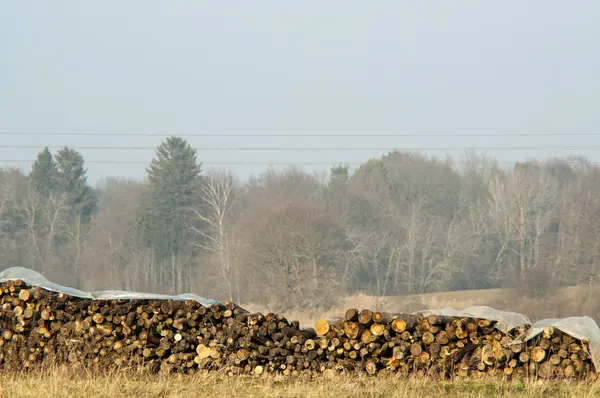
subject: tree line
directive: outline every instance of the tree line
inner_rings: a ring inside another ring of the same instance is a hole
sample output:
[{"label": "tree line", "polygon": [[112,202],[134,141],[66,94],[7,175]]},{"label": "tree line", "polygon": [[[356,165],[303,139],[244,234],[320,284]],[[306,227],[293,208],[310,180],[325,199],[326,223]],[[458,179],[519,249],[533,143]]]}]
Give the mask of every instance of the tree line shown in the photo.
[{"label": "tree line", "polygon": [[205,169],[186,139],[169,137],[158,146],[143,181],[107,177],[97,188],[88,184],[83,156],[68,146],[53,154],[46,148],[39,153],[28,175],[13,167],[0,170],[0,269],[15,266],[29,267],[60,283],[86,290],[117,289],[163,293],[192,292],[217,299],[270,305],[274,309],[331,306],[344,294],[364,293],[377,296],[521,286],[531,293],[556,287],[589,283],[596,278],[600,249],[600,168],[582,157],[520,162],[504,169],[495,161],[470,153],[460,160],[430,158],[418,153],[394,151],[368,161],[353,170],[344,164],[332,168],[328,174],[308,173],[293,167],[282,170],[270,169],[243,182],[227,170]]}]

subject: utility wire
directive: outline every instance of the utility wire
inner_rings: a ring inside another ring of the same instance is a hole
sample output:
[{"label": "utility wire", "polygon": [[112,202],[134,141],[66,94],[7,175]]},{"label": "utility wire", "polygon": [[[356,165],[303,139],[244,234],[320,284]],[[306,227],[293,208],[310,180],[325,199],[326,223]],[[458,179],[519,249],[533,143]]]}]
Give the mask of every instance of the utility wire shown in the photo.
[{"label": "utility wire", "polygon": [[124,137],[167,137],[171,136],[186,137],[269,137],[277,138],[294,137],[337,137],[341,138],[354,137],[362,137],[366,138],[377,137],[483,137],[540,137],[563,136],[600,136],[600,132],[556,132],[536,133],[526,132],[522,133],[500,132],[482,134],[470,133],[447,134],[433,133],[382,133],[378,132],[368,133],[351,133],[345,134],[325,132],[319,133],[312,132],[302,133],[292,133],[288,134],[280,133],[254,133],[250,132],[246,133],[191,133],[183,134],[163,132],[130,133],[126,132],[119,133],[111,132],[99,132],[95,131],[85,132],[20,132],[0,131],[0,136],[101,136]]},{"label": "utility wire", "polygon": [[[285,166],[300,165],[328,165],[361,165],[367,163],[367,161],[278,161],[199,161],[204,165],[236,166],[259,165],[281,165]],[[151,165],[151,160],[85,160],[83,164],[142,164]],[[483,163],[489,163],[501,165],[515,165],[516,163],[529,164],[536,164],[541,165],[548,164],[544,161],[535,161],[519,160],[511,161],[479,160]],[[0,163],[33,163],[36,159],[0,159]],[[567,160],[561,159],[562,161],[570,164],[579,162],[576,160]],[[587,161],[586,164],[600,164],[600,162],[595,162]],[[425,159],[422,163],[430,163],[433,161]],[[421,162],[421,160],[411,160],[411,162]]]},{"label": "utility wire", "polygon": [[[590,151],[600,150],[600,145],[575,145],[569,146],[565,145],[563,146],[458,146],[454,147],[450,146],[434,147],[406,147],[400,146],[396,147],[392,146],[388,147],[282,147],[201,147],[193,148],[199,151],[275,151],[279,152],[288,151],[391,151],[395,150],[404,151],[467,151],[471,150],[486,151],[521,151],[526,150],[530,151],[565,150],[583,150]],[[66,146],[73,149],[90,150],[156,150],[156,146],[125,146],[111,145],[107,146],[93,145],[43,145],[21,144],[0,144],[0,149],[42,149],[47,146],[50,149],[60,149]]]}]

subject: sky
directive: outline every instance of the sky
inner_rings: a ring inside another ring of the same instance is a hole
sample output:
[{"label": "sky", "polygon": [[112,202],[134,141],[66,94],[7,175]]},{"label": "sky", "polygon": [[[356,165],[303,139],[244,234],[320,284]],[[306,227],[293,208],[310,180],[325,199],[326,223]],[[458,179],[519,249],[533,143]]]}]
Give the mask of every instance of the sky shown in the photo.
[{"label": "sky", "polygon": [[338,163],[356,164],[394,149],[421,150],[430,155],[460,155],[469,147],[505,162],[578,154],[600,163],[600,4],[597,0],[461,1],[312,1],[166,1],[144,0],[66,1],[0,0],[0,164],[27,169],[44,145],[54,150],[67,144],[83,153],[91,182],[110,176],[142,178],[156,146],[168,135],[185,136],[207,168],[224,166],[243,178],[262,171],[270,164],[298,164],[308,170]]}]

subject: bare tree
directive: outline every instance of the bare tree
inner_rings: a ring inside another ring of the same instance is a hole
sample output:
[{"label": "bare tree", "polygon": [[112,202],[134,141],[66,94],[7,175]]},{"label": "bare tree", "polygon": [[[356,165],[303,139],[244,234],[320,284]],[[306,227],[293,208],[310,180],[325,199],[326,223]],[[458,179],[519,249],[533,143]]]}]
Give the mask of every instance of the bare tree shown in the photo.
[{"label": "bare tree", "polygon": [[[265,303],[275,303],[281,310],[292,306],[313,306],[331,304],[339,285],[338,268],[347,245],[342,223],[328,211],[327,206],[315,200],[315,192],[320,188],[318,183],[309,176],[293,171],[287,171],[279,174],[269,173],[251,183],[246,195],[246,201],[243,214],[236,226],[236,230],[243,242],[241,247],[250,298]],[[281,186],[288,186],[290,190],[282,190]]]},{"label": "bare tree", "polygon": [[153,263],[147,253],[137,245],[136,234],[136,214],[142,196],[145,190],[145,186],[139,182],[130,180],[108,179],[102,185],[99,210],[94,216],[79,257],[83,275],[86,282],[84,286],[87,290],[104,289],[150,290],[157,291],[163,287],[155,280],[156,270],[152,268]]},{"label": "bare tree", "polygon": [[263,298],[271,301],[280,300],[282,305],[300,304],[302,300],[308,300],[307,305],[313,306],[326,303],[335,293],[339,282],[336,274],[337,262],[341,257],[345,238],[342,227],[319,206],[305,201],[296,201],[292,204],[280,205],[273,203],[268,211],[259,213],[254,217],[246,220],[247,227],[254,229],[248,237],[249,248],[253,251],[247,255],[248,262],[259,269],[263,282],[259,288],[269,294]]},{"label": "bare tree", "polygon": [[14,265],[19,261],[22,231],[22,221],[18,211],[20,206],[19,191],[24,181],[24,177],[20,171],[8,169],[9,170],[0,170],[0,247],[3,253],[0,265]]},{"label": "bare tree", "polygon": [[563,284],[575,284],[588,283],[598,275],[599,271],[597,267],[600,260],[600,246],[598,239],[590,238],[597,236],[600,230],[600,223],[597,216],[600,210],[600,193],[599,189],[600,173],[597,168],[578,169],[578,178],[563,188],[559,200],[559,217],[556,233],[554,259],[555,276]]},{"label": "bare tree", "polygon": [[220,274],[227,287],[228,299],[233,301],[238,299],[234,294],[234,261],[232,253],[233,240],[231,227],[232,219],[232,211],[235,204],[234,185],[234,179],[231,173],[219,172],[214,170],[205,176],[200,192],[200,202],[197,207],[192,209],[193,213],[201,222],[200,227],[196,226],[192,227],[199,237],[196,245],[210,252],[216,259]]},{"label": "bare tree", "polygon": [[427,205],[424,197],[412,203],[406,214],[407,218],[400,226],[402,227],[402,237],[392,248],[392,259],[395,255],[394,286],[402,282],[405,286],[405,291],[409,293],[423,293],[437,290],[447,284],[451,274],[453,247],[445,247],[447,234],[453,233],[443,218],[429,215],[425,210]]},{"label": "bare tree", "polygon": [[53,274],[59,274],[62,279],[66,276],[64,270],[55,268],[58,257],[56,249],[57,247],[57,240],[67,229],[70,208],[69,203],[69,198],[67,193],[51,193],[47,196],[43,196],[31,187],[27,190],[27,195],[20,210],[26,226],[28,234],[28,239],[31,246],[32,252],[31,266],[35,269]]},{"label": "bare tree", "polygon": [[547,259],[551,250],[551,242],[548,238],[548,230],[556,216],[557,208],[557,197],[559,189],[556,179],[549,174],[535,168],[519,168],[505,175],[497,175],[490,186],[491,199],[490,208],[501,244],[498,256],[504,251],[510,251],[516,259],[512,264],[516,277],[521,278],[529,272],[545,263],[542,258]]},{"label": "bare tree", "polygon": [[456,234],[448,234],[448,240],[455,242],[453,246],[459,248],[460,254],[453,271],[456,278],[454,287],[460,289],[469,289],[496,287],[506,274],[505,263],[506,254],[515,235],[511,233],[511,223],[500,223],[505,220],[500,216],[496,216],[496,212],[501,210],[494,207],[492,203],[486,200],[471,204],[463,219],[460,219],[456,228],[450,227],[449,231],[461,231]]}]

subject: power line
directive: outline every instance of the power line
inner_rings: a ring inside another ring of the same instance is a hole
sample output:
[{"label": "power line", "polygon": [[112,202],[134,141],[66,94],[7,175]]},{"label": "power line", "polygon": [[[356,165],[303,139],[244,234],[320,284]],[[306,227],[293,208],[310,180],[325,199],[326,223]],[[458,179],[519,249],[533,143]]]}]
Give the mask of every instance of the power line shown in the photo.
[{"label": "power line", "polygon": [[[356,165],[365,163],[365,161],[360,162],[360,161],[343,162],[337,161],[236,161],[206,161],[208,162],[201,161],[200,163],[207,165],[213,165],[232,166],[236,165],[240,166],[251,165],[324,165],[339,164]],[[150,164],[152,161],[142,160],[85,160],[85,164]],[[21,160],[0,160],[0,163],[10,162],[11,163],[32,163],[36,160],[30,160],[23,159]]]},{"label": "power line", "polygon": [[[441,147],[350,147],[201,147],[193,148],[199,151],[274,151],[280,152],[287,151],[391,151],[395,150],[404,151],[467,151],[471,150],[486,151],[520,151],[524,150],[537,151],[557,150],[561,151],[568,150],[582,150],[591,151],[600,150],[600,145],[575,145],[571,146],[465,146],[453,147],[449,146]],[[79,145],[67,146],[72,149],[91,150],[155,150],[156,146],[119,146]],[[21,144],[0,144],[0,149],[40,149],[46,147],[50,149],[58,149],[63,148],[67,145],[43,145]]]},{"label": "power line", "polygon": [[352,133],[348,134],[332,133],[292,133],[288,134],[278,133],[271,134],[261,133],[189,133],[185,134],[153,132],[141,133],[133,133],[85,132],[13,132],[5,131],[0,133],[0,136],[94,136],[133,137],[167,137],[171,136],[186,137],[246,137],[250,138],[257,137],[270,137],[274,138],[297,137],[336,137],[340,138],[355,137],[362,137],[366,138],[375,137],[477,137],[540,137],[563,136],[600,136],[600,132],[557,132],[535,133],[517,133],[501,132],[481,134],[471,133],[448,134],[432,133]]},{"label": "power line", "polygon": [[[201,161],[202,165],[227,166],[271,165],[288,166],[296,165],[313,166],[322,165],[361,165],[367,163],[366,161],[280,161]],[[86,160],[83,164],[141,164],[150,165],[151,161],[141,160]],[[547,164],[543,161],[536,161],[518,160],[512,161],[478,160],[482,163],[491,163],[501,165],[514,165],[518,162],[528,164],[536,164],[540,165]],[[32,163],[36,160],[30,159],[18,159],[0,160],[0,164],[13,163]],[[560,159],[564,162],[569,163],[578,163],[577,160]],[[587,161],[588,164],[600,164],[600,162]],[[425,159],[422,163],[430,163],[433,161]],[[411,162],[420,162],[420,160],[411,160]]]}]

